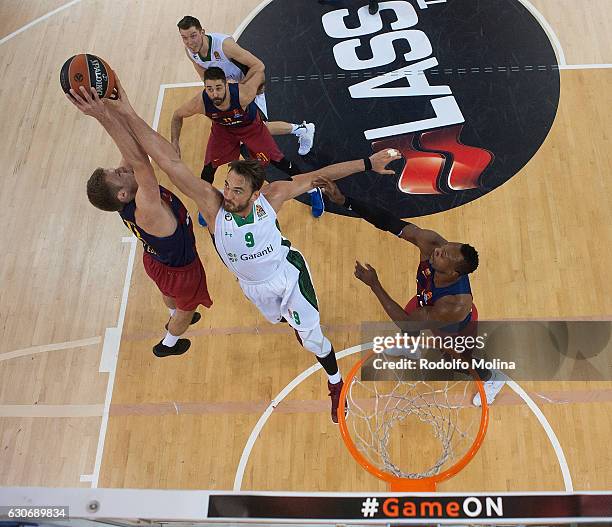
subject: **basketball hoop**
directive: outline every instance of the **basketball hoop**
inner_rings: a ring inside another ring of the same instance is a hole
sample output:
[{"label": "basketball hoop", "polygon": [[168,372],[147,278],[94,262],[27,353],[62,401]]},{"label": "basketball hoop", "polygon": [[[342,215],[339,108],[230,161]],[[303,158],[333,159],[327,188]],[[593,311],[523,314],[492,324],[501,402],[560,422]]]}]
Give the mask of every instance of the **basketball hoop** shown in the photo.
[{"label": "basketball hoop", "polygon": [[[354,365],[345,380],[341,394],[338,413],[341,436],[354,459],[368,472],[389,484],[390,490],[402,492],[431,492],[436,490],[437,484],[452,477],[465,468],[477,453],[485,437],[489,417],[488,406],[483,383],[472,371],[473,381],[439,382],[407,381],[396,378],[391,381],[386,380],[360,381],[357,376],[363,366],[377,354],[372,351]],[[418,429],[421,433],[419,439],[424,446],[437,443],[438,451],[431,457],[436,460],[416,470],[403,470],[391,457],[397,456],[402,445],[390,445],[392,438],[399,444],[403,433],[411,433]],[[476,387],[480,395],[482,405],[479,409],[471,404],[472,389],[468,391],[468,387]],[[345,417],[345,401],[349,403],[350,413],[348,417],[352,423],[352,436]],[[423,432],[434,438],[425,440]]]}]

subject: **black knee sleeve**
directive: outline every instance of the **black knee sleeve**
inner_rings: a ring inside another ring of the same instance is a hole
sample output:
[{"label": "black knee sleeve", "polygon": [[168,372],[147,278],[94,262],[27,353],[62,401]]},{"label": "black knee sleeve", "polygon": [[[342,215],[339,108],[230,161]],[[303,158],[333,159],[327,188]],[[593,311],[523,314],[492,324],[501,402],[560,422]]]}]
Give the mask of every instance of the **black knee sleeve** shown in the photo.
[{"label": "black knee sleeve", "polygon": [[318,361],[325,370],[328,375],[330,376],[334,375],[338,373],[338,367],[335,352],[332,345],[331,352],[326,356],[321,358],[317,356]]},{"label": "black knee sleeve", "polygon": [[355,212],[361,217],[379,229],[399,236],[404,228],[411,224],[395,216],[385,209],[352,197],[347,196],[344,207]]}]

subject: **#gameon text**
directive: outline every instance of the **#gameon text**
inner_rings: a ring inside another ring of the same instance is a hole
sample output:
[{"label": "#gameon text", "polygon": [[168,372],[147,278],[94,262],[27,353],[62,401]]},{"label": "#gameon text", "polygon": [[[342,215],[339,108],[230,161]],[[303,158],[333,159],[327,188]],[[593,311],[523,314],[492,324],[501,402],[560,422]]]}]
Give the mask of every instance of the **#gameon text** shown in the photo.
[{"label": "#gameon text", "polygon": [[434,349],[452,351],[459,353],[481,350],[485,347],[486,334],[475,336],[458,336],[448,335],[444,336],[434,335],[425,335],[421,333],[417,336],[398,333],[393,336],[376,336],[373,340],[373,351],[376,353],[382,353],[388,350],[394,350],[403,349],[414,354],[417,349]]}]

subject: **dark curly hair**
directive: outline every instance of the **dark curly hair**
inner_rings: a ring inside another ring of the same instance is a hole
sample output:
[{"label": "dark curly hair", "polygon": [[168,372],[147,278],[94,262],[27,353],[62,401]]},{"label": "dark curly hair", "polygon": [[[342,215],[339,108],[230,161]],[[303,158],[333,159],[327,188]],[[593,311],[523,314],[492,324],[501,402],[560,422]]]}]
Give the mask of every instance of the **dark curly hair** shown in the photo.
[{"label": "dark curly hair", "polygon": [[457,264],[456,271],[461,274],[464,275],[470,274],[476,270],[479,264],[479,258],[478,253],[475,248],[468,244],[462,244],[460,250],[464,260]]}]

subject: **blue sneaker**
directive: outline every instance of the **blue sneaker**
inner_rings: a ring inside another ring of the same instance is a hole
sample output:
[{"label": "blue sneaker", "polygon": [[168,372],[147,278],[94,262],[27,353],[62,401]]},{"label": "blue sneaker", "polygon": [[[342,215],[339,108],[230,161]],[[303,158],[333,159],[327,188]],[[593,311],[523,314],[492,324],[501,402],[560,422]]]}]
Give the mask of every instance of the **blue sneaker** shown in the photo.
[{"label": "blue sneaker", "polygon": [[199,211],[198,214],[198,223],[203,227],[207,227],[207,223]]},{"label": "blue sneaker", "polygon": [[320,188],[316,188],[309,192],[311,199],[312,214],[314,218],[319,218],[324,213],[325,209],[324,201],[322,192]]}]

